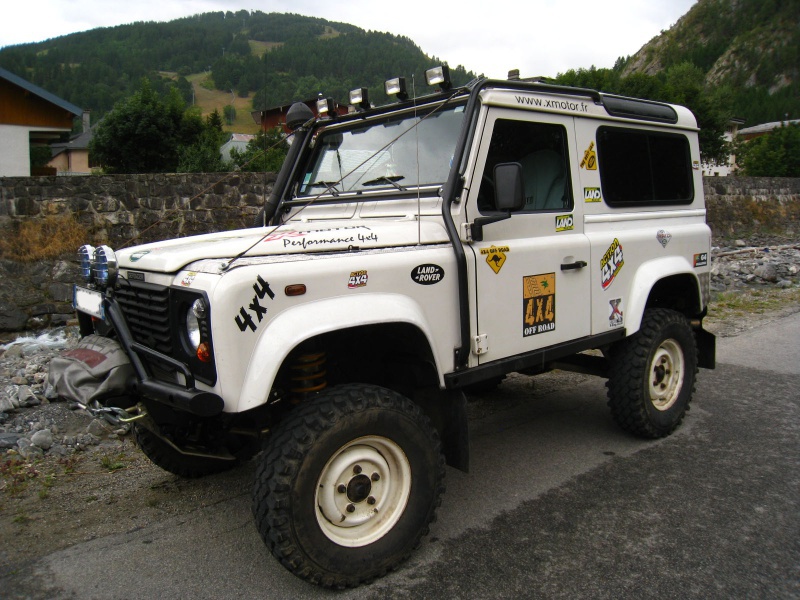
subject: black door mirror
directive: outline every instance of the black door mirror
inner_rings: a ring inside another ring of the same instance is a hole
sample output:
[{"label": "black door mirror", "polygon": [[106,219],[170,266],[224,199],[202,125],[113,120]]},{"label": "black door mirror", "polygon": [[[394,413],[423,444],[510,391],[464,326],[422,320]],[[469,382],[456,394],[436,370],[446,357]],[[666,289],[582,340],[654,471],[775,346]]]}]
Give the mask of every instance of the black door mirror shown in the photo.
[{"label": "black door mirror", "polygon": [[518,162],[497,164],[494,168],[495,198],[497,210],[508,211],[513,211],[521,209],[525,204],[522,168]]}]

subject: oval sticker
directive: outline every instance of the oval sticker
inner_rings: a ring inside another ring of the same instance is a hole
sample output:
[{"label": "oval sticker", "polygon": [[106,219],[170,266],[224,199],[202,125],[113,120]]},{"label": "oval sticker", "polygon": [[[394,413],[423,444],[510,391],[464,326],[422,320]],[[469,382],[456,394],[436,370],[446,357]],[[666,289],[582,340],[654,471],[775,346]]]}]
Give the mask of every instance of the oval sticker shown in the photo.
[{"label": "oval sticker", "polygon": [[443,268],[435,264],[423,264],[412,269],[411,278],[417,283],[423,285],[431,285],[440,282],[444,277],[445,273]]}]

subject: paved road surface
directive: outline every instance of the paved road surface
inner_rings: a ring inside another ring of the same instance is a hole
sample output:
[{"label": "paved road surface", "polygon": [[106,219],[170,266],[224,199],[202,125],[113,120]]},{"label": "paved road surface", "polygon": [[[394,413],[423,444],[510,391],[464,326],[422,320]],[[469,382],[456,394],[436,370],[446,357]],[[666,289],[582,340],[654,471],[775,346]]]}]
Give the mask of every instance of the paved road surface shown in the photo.
[{"label": "paved road surface", "polygon": [[718,369],[701,372],[693,407],[680,430],[664,441],[642,441],[618,431],[605,408],[603,381],[593,380],[530,401],[530,379],[502,385],[497,403],[480,402],[471,423],[473,466],[469,475],[448,469],[448,490],[437,522],[417,553],[399,571],[366,587],[335,593],[310,586],[290,575],[267,553],[252,522],[248,489],[253,467],[244,467],[229,500],[125,534],[96,539],[52,554],[0,582],[0,596],[40,598],[195,598],[436,598],[633,598],[800,598],[800,337],[800,313],[740,336],[719,340]]}]

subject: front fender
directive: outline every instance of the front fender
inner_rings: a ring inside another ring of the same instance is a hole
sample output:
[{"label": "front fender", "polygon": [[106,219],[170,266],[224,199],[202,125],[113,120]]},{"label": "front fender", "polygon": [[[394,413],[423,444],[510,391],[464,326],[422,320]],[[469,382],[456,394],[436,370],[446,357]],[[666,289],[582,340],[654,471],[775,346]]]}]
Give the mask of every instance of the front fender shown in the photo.
[{"label": "front fender", "polygon": [[[315,301],[287,309],[275,317],[264,330],[256,343],[251,360],[246,372],[236,412],[241,412],[260,406],[266,402],[274,380],[281,366],[291,351],[304,341],[325,333],[366,325],[395,322],[412,324],[421,330],[431,346],[433,339],[432,333],[420,307],[406,296],[387,293],[377,293],[346,297],[339,297]],[[437,364],[437,372],[441,372]]]},{"label": "front fender", "polygon": [[643,315],[651,291],[658,281],[676,275],[689,275],[695,280],[698,305],[702,306],[698,276],[689,260],[682,256],[668,256],[644,262],[637,271],[632,284],[625,317],[625,326],[629,335],[635,332],[640,328]]}]

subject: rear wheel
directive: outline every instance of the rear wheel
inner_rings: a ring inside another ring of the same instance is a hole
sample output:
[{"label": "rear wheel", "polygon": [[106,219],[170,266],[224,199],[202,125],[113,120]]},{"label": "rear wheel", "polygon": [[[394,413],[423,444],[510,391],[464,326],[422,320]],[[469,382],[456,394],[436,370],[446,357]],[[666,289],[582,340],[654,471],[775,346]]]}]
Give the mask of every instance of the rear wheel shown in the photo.
[{"label": "rear wheel", "polygon": [[642,437],[657,438],[669,435],[680,423],[689,407],[694,388],[697,371],[697,353],[694,335],[684,315],[675,311],[666,309],[648,309],[644,314],[641,326],[638,332],[614,346],[610,353],[609,379],[607,383],[609,403],[615,421],[624,429]]},{"label": "rear wheel", "polygon": [[444,460],[438,435],[418,406],[396,392],[375,386],[353,384],[332,388],[297,408],[273,431],[256,473],[253,506],[257,527],[267,546],[286,568],[299,577],[324,586],[341,588],[356,585],[383,575],[405,559],[428,531],[444,491]]}]

